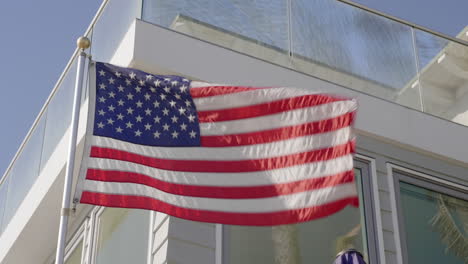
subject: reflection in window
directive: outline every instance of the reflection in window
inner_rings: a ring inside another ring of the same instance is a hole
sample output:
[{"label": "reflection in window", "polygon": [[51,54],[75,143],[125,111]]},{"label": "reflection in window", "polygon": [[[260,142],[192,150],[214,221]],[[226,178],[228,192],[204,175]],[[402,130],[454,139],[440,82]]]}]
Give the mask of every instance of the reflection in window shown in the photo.
[{"label": "reflection in window", "polygon": [[98,233],[96,259],[96,264],[125,264],[129,263],[140,264],[146,263],[147,257],[149,226],[149,212],[145,210],[113,208],[106,208],[98,218]]},{"label": "reflection in window", "polygon": [[430,190],[406,183],[400,181],[400,197],[406,235],[408,262],[412,264],[427,263],[428,259],[432,263],[457,264],[468,263],[468,202],[460,199]]},{"label": "reflection in window", "polygon": [[362,192],[361,187],[361,175],[360,170],[355,170],[361,208],[348,207],[338,213],[325,218],[299,224],[268,227],[253,227],[229,225],[225,225],[224,234],[224,263],[231,264],[241,263],[245,264],[297,263],[332,263],[337,253],[344,249],[355,248],[367,256],[367,245],[365,227]]},{"label": "reflection in window", "polygon": [[74,248],[72,253],[69,256],[65,262],[65,264],[79,264],[81,263],[83,247],[83,241],[81,240],[78,245]]}]

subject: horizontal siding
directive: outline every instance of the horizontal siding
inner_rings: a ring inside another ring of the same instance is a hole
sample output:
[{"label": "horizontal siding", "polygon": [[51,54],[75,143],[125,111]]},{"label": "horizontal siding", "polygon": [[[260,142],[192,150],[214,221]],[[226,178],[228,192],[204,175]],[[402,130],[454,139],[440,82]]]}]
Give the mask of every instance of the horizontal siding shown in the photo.
[{"label": "horizontal siding", "polygon": [[215,224],[206,224],[182,219],[178,218],[171,218],[171,227],[169,231],[169,237],[190,243],[213,249],[215,248]]},{"label": "horizontal siding", "polygon": [[379,191],[380,206],[381,210],[390,211],[390,212],[392,211],[391,208],[390,197],[390,193],[386,191]]},{"label": "horizontal siding", "polygon": [[381,210],[382,224],[382,229],[385,231],[393,232],[394,231],[393,228],[392,214],[391,211]]},{"label": "horizontal siding", "polygon": [[389,251],[385,251],[385,259],[387,264],[394,264],[398,263],[397,260],[397,256],[395,252]]},{"label": "horizontal siding", "polygon": [[396,250],[394,240],[394,233],[392,232],[383,230],[383,237],[385,246],[385,250],[391,252],[396,252]]},{"label": "horizontal siding", "polygon": [[153,218],[153,232],[156,232],[159,227],[160,227],[162,223],[166,221],[169,217],[167,214],[157,212],[153,212],[154,217]]},{"label": "horizontal siding", "polygon": [[215,264],[215,250],[211,248],[204,247],[194,244],[189,243],[175,239],[171,239],[168,241],[169,245],[167,255],[167,259],[169,263],[188,264],[198,263],[209,264]]},{"label": "horizontal siding", "polygon": [[387,172],[377,171],[378,186],[379,190],[386,191],[388,192],[389,190],[388,181],[388,177]]}]

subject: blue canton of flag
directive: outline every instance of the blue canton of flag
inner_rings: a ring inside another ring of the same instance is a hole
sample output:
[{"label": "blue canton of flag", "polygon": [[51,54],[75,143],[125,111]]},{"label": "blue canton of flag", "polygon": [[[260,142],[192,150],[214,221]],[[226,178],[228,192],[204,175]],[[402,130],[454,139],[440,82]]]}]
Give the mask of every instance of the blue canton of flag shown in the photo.
[{"label": "blue canton of flag", "polygon": [[189,92],[190,80],[177,76],[166,76],[154,75],[133,69],[123,68],[108,64],[96,62],[96,104],[93,135],[108,137],[138,144],[153,146],[200,146],[200,129],[196,109]]}]

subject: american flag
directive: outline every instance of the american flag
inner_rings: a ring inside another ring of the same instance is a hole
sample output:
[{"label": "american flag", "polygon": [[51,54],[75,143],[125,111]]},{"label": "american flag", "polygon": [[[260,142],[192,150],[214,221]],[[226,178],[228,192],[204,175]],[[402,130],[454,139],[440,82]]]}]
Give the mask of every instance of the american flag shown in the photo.
[{"label": "american flag", "polygon": [[349,205],[357,206],[358,202],[354,179],[353,162],[355,143],[352,128],[357,106],[355,100],[313,92],[309,89],[285,88],[262,88],[216,85],[192,81],[178,76],[159,76],[132,69],[96,62],[91,88],[85,155],[75,198],[82,203],[114,207],[137,208],[154,210],[190,220],[241,225],[273,225],[297,223],[327,216]]}]

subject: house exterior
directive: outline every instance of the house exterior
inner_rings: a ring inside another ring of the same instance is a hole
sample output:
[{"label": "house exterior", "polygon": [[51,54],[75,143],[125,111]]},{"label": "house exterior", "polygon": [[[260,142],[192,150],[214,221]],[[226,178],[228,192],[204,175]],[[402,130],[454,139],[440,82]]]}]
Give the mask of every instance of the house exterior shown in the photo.
[{"label": "house exterior", "polygon": [[[105,0],[85,33],[93,43],[88,51],[94,60],[135,68],[156,74],[175,74],[206,82],[259,86],[294,86],[354,97],[360,102],[356,125],[357,145],[355,169],[361,207],[348,208],[330,217],[300,224],[270,227],[250,227],[193,222],[154,212],[132,209],[105,208],[87,205],[78,205],[69,222],[66,263],[214,263],[332,263],[337,252],[352,247],[363,253],[368,263],[406,264],[431,263],[467,263],[468,256],[468,75],[468,27],[455,39],[349,5],[329,0],[192,1],[184,0]],[[11,164],[0,180],[0,263],[32,263],[49,264],[54,262],[71,115],[71,106],[77,63],[77,50],[73,55]],[[83,92],[76,164],[80,165],[89,95]]]}]

